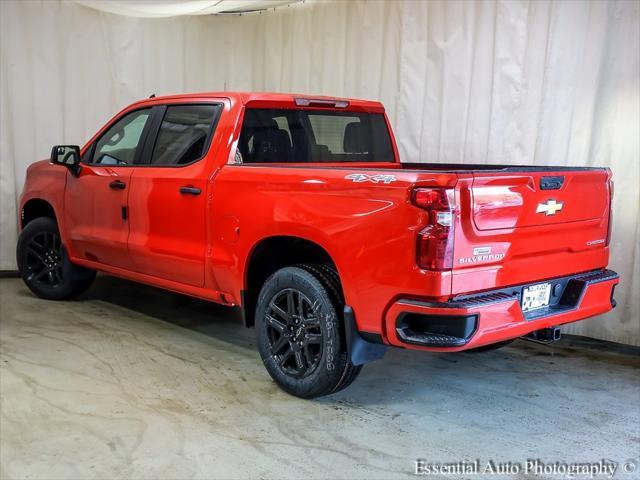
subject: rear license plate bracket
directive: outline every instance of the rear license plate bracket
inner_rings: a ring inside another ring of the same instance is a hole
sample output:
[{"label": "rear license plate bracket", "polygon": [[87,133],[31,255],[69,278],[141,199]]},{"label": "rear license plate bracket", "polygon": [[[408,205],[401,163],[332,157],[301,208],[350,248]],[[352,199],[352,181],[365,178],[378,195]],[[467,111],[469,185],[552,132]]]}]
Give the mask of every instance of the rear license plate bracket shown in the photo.
[{"label": "rear license plate bracket", "polygon": [[538,309],[548,307],[551,293],[551,283],[543,283],[541,284],[531,285],[523,288],[521,299],[521,307],[523,312],[527,312]]}]

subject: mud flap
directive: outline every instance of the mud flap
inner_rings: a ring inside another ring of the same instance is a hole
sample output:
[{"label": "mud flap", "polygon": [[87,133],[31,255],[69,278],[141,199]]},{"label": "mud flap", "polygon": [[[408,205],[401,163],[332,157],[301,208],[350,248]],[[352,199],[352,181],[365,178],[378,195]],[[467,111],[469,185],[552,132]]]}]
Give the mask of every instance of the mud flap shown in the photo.
[{"label": "mud flap", "polygon": [[356,326],[354,313],[352,308],[348,305],[344,307],[344,316],[347,352],[353,365],[357,366],[366,364],[383,358],[387,350],[388,346],[380,343],[374,343],[364,340],[361,336]]}]

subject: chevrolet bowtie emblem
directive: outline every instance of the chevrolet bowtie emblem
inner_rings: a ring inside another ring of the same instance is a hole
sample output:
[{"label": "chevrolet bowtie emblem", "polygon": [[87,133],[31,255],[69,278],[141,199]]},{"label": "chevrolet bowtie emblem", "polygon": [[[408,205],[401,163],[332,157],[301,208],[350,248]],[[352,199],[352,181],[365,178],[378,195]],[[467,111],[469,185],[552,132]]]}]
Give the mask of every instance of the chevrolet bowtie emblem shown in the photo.
[{"label": "chevrolet bowtie emblem", "polygon": [[563,202],[556,202],[556,200],[551,199],[544,203],[539,203],[536,210],[536,213],[543,213],[547,216],[555,215],[558,211],[562,210],[563,206]]}]

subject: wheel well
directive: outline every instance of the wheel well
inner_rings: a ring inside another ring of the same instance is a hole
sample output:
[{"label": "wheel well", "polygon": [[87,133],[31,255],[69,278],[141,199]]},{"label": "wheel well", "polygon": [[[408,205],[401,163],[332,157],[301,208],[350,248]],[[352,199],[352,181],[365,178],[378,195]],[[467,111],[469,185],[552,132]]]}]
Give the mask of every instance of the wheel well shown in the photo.
[{"label": "wheel well", "polygon": [[21,213],[21,224],[23,228],[30,222],[35,219],[41,217],[47,217],[56,219],[55,211],[50,203],[41,199],[32,199],[27,201],[23,207]]},{"label": "wheel well", "polygon": [[326,264],[335,268],[335,264],[326,250],[319,245],[303,238],[288,236],[274,236],[261,241],[253,250],[247,264],[245,283],[245,289],[242,293],[242,306],[244,322],[247,327],[254,326],[255,307],[260,290],[267,278],[280,269],[289,266],[304,263]]}]

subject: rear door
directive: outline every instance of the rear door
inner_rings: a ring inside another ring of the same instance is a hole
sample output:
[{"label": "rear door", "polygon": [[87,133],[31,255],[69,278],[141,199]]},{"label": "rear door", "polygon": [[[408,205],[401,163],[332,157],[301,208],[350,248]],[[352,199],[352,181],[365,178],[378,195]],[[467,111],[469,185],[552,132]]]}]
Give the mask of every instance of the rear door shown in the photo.
[{"label": "rear door", "polygon": [[145,147],[145,159],[132,176],[129,197],[129,239],[128,244],[134,270],[157,277],[195,286],[204,286],[204,267],[205,263],[207,186],[212,167],[205,159],[211,143],[216,123],[222,108],[221,103],[204,103],[200,104],[173,104],[161,107]]},{"label": "rear door", "polygon": [[608,260],[607,240],[610,196],[609,171],[602,169],[573,169],[550,171],[511,171],[504,172],[474,172],[470,175],[460,175],[458,190],[460,212],[455,235],[453,294],[477,291],[567,275],[605,267]]}]

